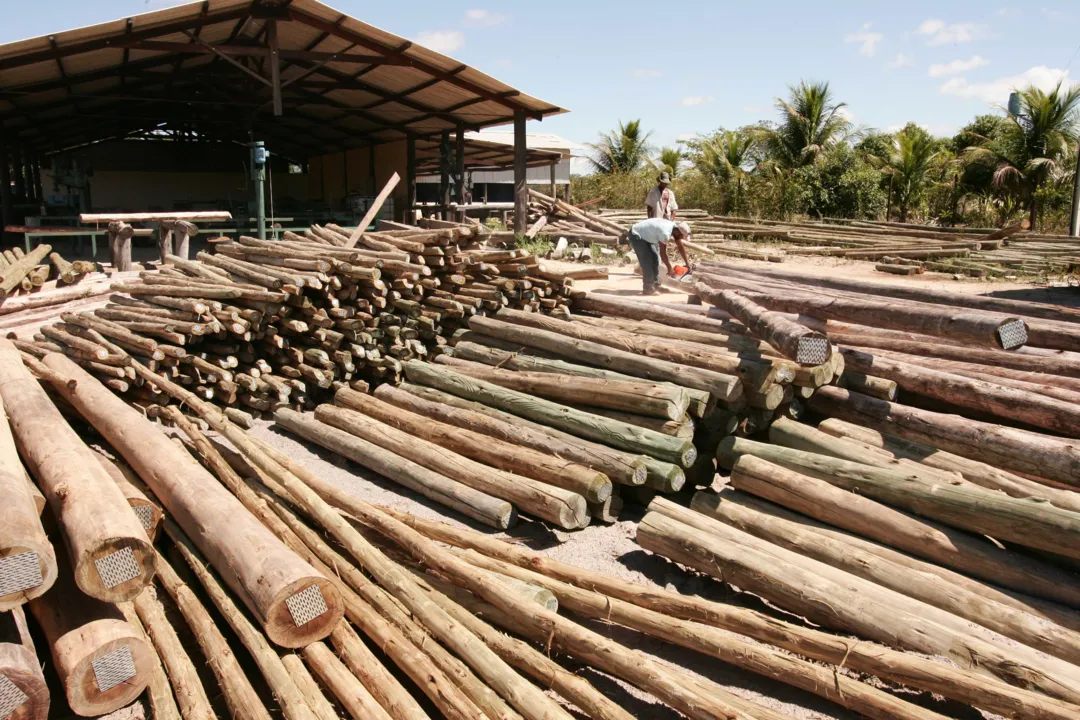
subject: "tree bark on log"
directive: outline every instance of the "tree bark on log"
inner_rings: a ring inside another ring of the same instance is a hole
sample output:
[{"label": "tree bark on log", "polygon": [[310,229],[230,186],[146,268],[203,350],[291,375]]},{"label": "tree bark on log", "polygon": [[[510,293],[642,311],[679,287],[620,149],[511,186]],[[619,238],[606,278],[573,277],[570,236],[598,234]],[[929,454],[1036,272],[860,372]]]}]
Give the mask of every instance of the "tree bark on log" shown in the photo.
[{"label": "tree bark on log", "polygon": [[[9,341],[0,341],[0,395],[9,417],[11,430],[23,457],[37,480],[56,516],[74,567],[76,584],[88,595],[110,602],[122,601],[135,596],[153,578],[154,556],[145,532],[120,490],[96,460],[95,455],[68,425],[52,401],[25,367],[19,353]],[[72,376],[64,372],[65,381]]]},{"label": "tree bark on log", "polygon": [[695,287],[695,292],[729,312],[749,328],[754,335],[763,339],[787,357],[803,365],[820,365],[827,361],[832,351],[830,342],[825,336],[789,320],[778,314],[770,312],[735,291],[725,290],[715,293],[699,282]]},{"label": "tree bark on log", "polygon": [[52,251],[52,246],[45,244],[40,244],[22,257],[6,267],[0,269],[0,297],[8,295],[16,288],[20,286],[24,278],[40,264]]},{"label": "tree bark on log", "polygon": [[575,339],[559,332],[551,332],[513,324],[486,317],[474,316],[469,323],[470,329],[487,336],[556,354],[567,359],[650,379],[669,382],[682,386],[707,391],[727,405],[737,407],[743,402],[743,385],[738,377],[709,370],[657,359],[610,347],[599,343]]},{"label": "tree bark on log", "polygon": [[601,502],[612,494],[612,483],[604,474],[554,456],[441,422],[427,414],[419,415],[408,409],[373,396],[343,388],[335,394],[335,404],[362,412],[380,421],[435,443],[478,462],[574,492],[582,496],[589,502]]},{"label": "tree bark on log", "polygon": [[[379,415],[393,417],[394,421],[384,422],[373,415],[333,405],[321,405],[315,411],[316,420],[348,433],[447,477],[452,477],[474,489],[513,503],[519,512],[524,511],[567,529],[575,529],[581,526],[587,515],[587,505],[581,495],[494,468],[472,460],[433,441],[429,441],[414,434],[414,429],[424,424],[422,417],[408,418],[409,413],[390,406],[390,411]],[[369,406],[382,403],[375,399]]]},{"label": "tree bark on log", "polygon": [[110,476],[124,495],[129,505],[135,513],[152,543],[156,539],[163,515],[161,508],[147,498],[145,494],[133,481],[139,478],[129,478],[124,470],[131,472],[129,468],[122,468],[115,462],[107,458],[99,452],[95,452],[96,458],[100,464]]},{"label": "tree bark on log", "polygon": [[1080,449],[1074,441],[1042,434],[911,407],[874,398],[834,387],[822,387],[808,402],[809,408],[826,416],[840,419],[945,450],[970,459],[986,462],[996,467],[1080,487]]},{"label": "tree bark on log", "polygon": [[[146,692],[147,700],[154,718],[162,720],[182,720],[168,678],[162,665],[160,656],[155,651]],[[129,601],[116,605],[129,625],[140,633],[143,638],[150,644],[150,641],[145,629]]]},{"label": "tree bark on log", "polygon": [[666,615],[695,621],[726,629],[822,662],[839,665],[935,693],[1014,718],[1072,718],[1076,707],[1033,691],[1014,687],[979,670],[970,670],[862,641],[853,641],[799,624],[789,623],[747,608],[646,586],[579,568],[539,554],[520,545],[513,545],[481,533],[387,509],[389,514],[431,539],[464,549],[469,549],[577,586],[605,594]]},{"label": "tree bark on log", "polygon": [[282,656],[281,660],[290,676],[307,703],[309,707],[319,720],[339,720],[337,712],[333,704],[327,698],[319,684],[310,672],[299,654],[288,654]]},{"label": "tree bark on log", "polygon": [[0,684],[7,685],[0,703],[0,712],[6,720],[46,720],[50,707],[50,695],[33,642],[27,627],[22,606],[14,606],[9,613],[0,614],[0,679]]},{"label": "tree bark on log", "polygon": [[52,545],[43,528],[32,487],[18,454],[3,402],[0,397],[0,497],[3,501],[0,505],[0,612],[11,610],[44,593],[53,585],[57,576],[56,558]]},{"label": "tree bark on log", "polygon": [[840,379],[839,385],[852,391],[887,401],[895,401],[897,393],[897,383],[891,380],[851,370],[846,368]]},{"label": "tree bark on log", "polygon": [[44,635],[71,710],[80,716],[89,717],[104,715],[131,703],[147,686],[156,657],[152,648],[139,631],[128,624],[116,606],[82,593],[75,583],[75,576],[64,552],[57,551],[58,577],[52,591],[31,601],[29,607]]},{"label": "tree bark on log", "polygon": [[466,376],[446,368],[410,360],[404,367],[409,380],[489,405],[588,439],[607,444],[629,452],[645,454],[686,468],[692,466],[697,456],[696,450],[691,443],[595,415],[574,410],[561,405]]},{"label": "tree bark on log", "polygon": [[595,312],[634,320],[651,321],[667,326],[724,334],[746,334],[748,329],[736,323],[700,316],[690,315],[665,307],[661,304],[643,302],[612,296],[593,293],[574,294],[572,302],[574,309]]},{"label": "tree bark on log", "polygon": [[[175,521],[185,530],[259,622],[271,640],[282,647],[299,647],[326,636],[344,613],[340,597],[328,581],[276,539],[220,482],[201,467],[190,455],[172,443],[153,423],[63,356],[50,355],[45,362],[64,375],[79,380],[76,389],[56,388],[101,433],[148,485]],[[291,604],[299,609],[294,616]]]},{"label": "tree bark on log", "polygon": [[1068,573],[1033,559],[1003,550],[995,544],[948,527],[912,516],[860,495],[856,495],[802,472],[785,468],[785,472],[773,472],[766,483],[763,474],[754,475],[740,474],[732,480],[735,487],[799,513],[858,535],[992,583],[1074,607],[1080,607],[1080,594],[1075,579]]},{"label": "tree bark on log", "polygon": [[1075,676],[1080,675],[1080,668],[1027,651],[987,631],[976,633],[941,610],[796,554],[714,520],[709,533],[651,511],[638,526],[637,541],[646,549],[725,581],[820,623],[892,645],[950,658],[963,667],[980,668],[1020,687],[1033,687],[1052,697],[1075,703],[1080,697]]},{"label": "tree bark on log", "polygon": [[451,508],[481,523],[502,530],[516,522],[516,511],[510,503],[428,469],[421,465],[349,433],[316,420],[313,416],[307,416],[284,408],[276,411],[275,422],[305,440],[330,450],[386,477],[434,501]]},{"label": "tree bark on log", "polygon": [[1008,472],[979,461],[970,459],[921,443],[904,439],[837,419],[831,418],[821,422],[818,427],[823,432],[836,437],[848,438],[864,444],[884,450],[894,457],[911,460],[936,469],[959,473],[968,481],[986,488],[1002,491],[1013,497],[1042,499],[1064,509],[1080,513],[1080,494],[1074,491],[1057,489]]},{"label": "tree bark on log", "polygon": [[634,382],[587,378],[565,375],[504,370],[441,354],[436,361],[449,367],[455,372],[512,390],[538,396],[562,404],[576,404],[634,413],[671,420],[680,420],[685,414],[690,403],[685,393],[669,384],[644,381]]},{"label": "tree bark on log", "polygon": [[324,684],[336,697],[349,714],[356,720],[393,720],[390,716],[360,681],[328,647],[320,642],[309,644],[302,651],[304,659]]},{"label": "tree bark on log", "polygon": [[[544,426],[530,423],[507,413],[491,409],[485,413],[467,406],[469,402],[430,388],[405,383],[397,387],[385,384],[375,390],[375,397],[401,408],[444,423],[546,454],[555,458],[563,458],[607,475],[611,481],[626,485],[641,485],[646,480],[646,459],[641,456],[635,456],[581,441],[568,434],[554,434],[559,431],[544,432]],[[460,405],[447,404],[457,399]],[[483,407],[476,403],[475,408]]]},{"label": "tree bark on log", "polygon": [[853,492],[857,491],[879,501],[961,529],[1030,547],[1080,559],[1080,514],[1054,507],[1048,503],[1022,498],[1014,498],[963,482],[953,484],[906,470],[883,468],[729,436],[722,441],[717,453],[719,462],[729,469],[742,455],[754,455]]},{"label": "tree bark on log", "polygon": [[[706,531],[709,527],[696,525],[697,516],[704,515],[806,557],[811,558],[980,625],[1023,644],[1074,664],[1080,655],[1080,634],[1062,627],[1051,621],[983,597],[977,593],[947,582],[936,576],[918,572],[852,545],[816,532],[798,523],[764,513],[727,499],[733,491],[726,490],[719,493],[697,492],[693,498],[690,511],[662,498],[655,499],[649,508]],[[768,475],[783,468],[748,455],[737,463],[732,473]]]}]

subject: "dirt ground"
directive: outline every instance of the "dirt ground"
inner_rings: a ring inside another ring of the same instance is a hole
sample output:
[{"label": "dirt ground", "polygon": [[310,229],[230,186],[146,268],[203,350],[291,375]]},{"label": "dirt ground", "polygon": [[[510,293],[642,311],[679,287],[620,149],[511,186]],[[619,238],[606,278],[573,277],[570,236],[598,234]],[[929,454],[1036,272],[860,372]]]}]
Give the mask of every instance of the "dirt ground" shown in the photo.
[{"label": "dirt ground", "polygon": [[[743,593],[642,550],[634,541],[637,524],[645,509],[628,504],[619,522],[567,533],[525,517],[507,533],[496,535],[522,543],[545,555],[586,569],[639,583],[751,607],[799,622],[803,620],[784,614],[754,596]],[[638,633],[602,623],[591,623],[589,627],[626,645],[713,680],[738,695],[797,718],[855,718],[854,714],[811,694],[760,677],[705,656],[671,646]],[[363,499],[432,519],[491,533],[416,494],[328,452],[298,440],[263,421],[254,431],[256,435],[311,468],[319,475]],[[927,275],[908,280],[873,272],[871,264],[832,261],[797,266],[806,272],[878,279],[885,282],[924,283],[965,292],[992,292],[1033,299],[1063,301],[1066,293],[1080,302],[1080,291],[1075,288],[1047,289],[1026,284],[955,281],[948,276]],[[642,720],[675,720],[680,715],[646,695],[590,668],[575,668]],[[577,288],[621,295],[638,295],[641,279],[633,274],[633,265],[612,269],[608,280],[576,283]],[[968,720],[983,717],[979,712],[923,694],[904,696],[950,717]],[[668,292],[654,299],[659,302],[685,302],[686,295]],[[725,479],[717,475],[716,484],[722,484]],[[785,264],[784,269],[793,269],[796,264]]]}]

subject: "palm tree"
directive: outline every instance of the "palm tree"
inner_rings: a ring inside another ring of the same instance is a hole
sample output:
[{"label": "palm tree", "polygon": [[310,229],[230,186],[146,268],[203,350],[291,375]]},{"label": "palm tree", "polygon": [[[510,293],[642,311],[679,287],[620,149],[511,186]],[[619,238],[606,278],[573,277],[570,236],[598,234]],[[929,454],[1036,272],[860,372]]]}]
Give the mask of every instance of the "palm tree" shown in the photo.
[{"label": "palm tree", "polygon": [[681,163],[686,158],[686,154],[682,151],[676,148],[670,147],[663,147],[658,157],[652,161],[653,166],[659,171],[666,171],[670,173],[673,178],[679,177]]},{"label": "palm tree", "polygon": [[743,128],[739,130],[720,130],[710,137],[700,138],[691,142],[695,167],[702,174],[713,179],[721,186],[730,187],[734,198],[732,205],[737,213],[742,209],[743,187],[746,176],[756,166],[762,142],[760,131],[756,128]]},{"label": "palm tree", "polygon": [[596,171],[603,174],[628,173],[638,170],[647,159],[650,148],[647,142],[652,133],[642,133],[640,120],[633,120],[624,124],[620,121],[618,129],[610,133],[601,133],[601,142],[587,145],[596,152],[590,161]]},{"label": "palm tree", "polygon": [[1017,91],[1020,102],[1020,112],[1016,114],[1007,109],[1004,121],[993,138],[987,138],[980,144],[967,148],[966,156],[972,160],[992,159],[996,167],[993,177],[994,186],[1011,192],[1027,206],[1032,229],[1036,227],[1038,216],[1037,192],[1043,184],[1068,171],[1062,163],[1070,158],[1069,145],[1076,140],[1078,123],[1080,119],[1080,86],[1065,90],[1060,83],[1049,93],[1033,86]]},{"label": "palm tree", "polygon": [[847,104],[835,102],[828,83],[809,83],[804,80],[797,86],[789,87],[790,96],[788,100],[777,98],[775,104],[781,116],[780,124],[766,132],[766,140],[771,157],[783,169],[792,169],[813,164],[823,151],[848,137],[853,127],[842,112]]},{"label": "palm tree", "polygon": [[940,152],[940,145],[927,131],[916,125],[910,124],[894,136],[892,147],[883,169],[884,173],[890,176],[892,189],[896,196],[900,213],[899,219],[901,223],[907,222],[908,211],[912,203],[917,202],[922,196],[930,182],[929,175]]}]

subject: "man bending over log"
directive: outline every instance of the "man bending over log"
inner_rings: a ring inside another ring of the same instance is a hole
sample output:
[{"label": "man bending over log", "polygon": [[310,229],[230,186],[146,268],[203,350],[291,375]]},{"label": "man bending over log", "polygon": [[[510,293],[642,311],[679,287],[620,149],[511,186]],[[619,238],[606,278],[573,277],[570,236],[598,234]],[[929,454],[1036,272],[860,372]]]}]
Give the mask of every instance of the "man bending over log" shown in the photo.
[{"label": "man bending over log", "polygon": [[692,267],[682,240],[690,237],[690,228],[686,222],[677,223],[661,218],[650,218],[632,225],[629,234],[629,242],[636,255],[642,270],[643,282],[643,295],[656,295],[659,291],[659,263],[663,262],[669,274],[674,276],[675,272],[667,255],[667,242],[672,239],[676,244],[688,270]]}]

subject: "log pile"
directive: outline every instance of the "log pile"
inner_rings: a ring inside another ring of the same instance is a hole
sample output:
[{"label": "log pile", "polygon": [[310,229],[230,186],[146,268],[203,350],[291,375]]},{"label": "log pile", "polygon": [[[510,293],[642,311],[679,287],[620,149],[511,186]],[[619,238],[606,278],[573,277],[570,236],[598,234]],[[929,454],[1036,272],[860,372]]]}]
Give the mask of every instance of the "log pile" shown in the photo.
[{"label": "log pile", "polygon": [[36,294],[46,289],[78,284],[97,273],[98,267],[95,262],[81,260],[70,262],[65,259],[48,244],[39,244],[27,253],[17,246],[0,252],[0,298],[8,298],[32,293]]},{"label": "log pile", "polygon": [[613,246],[626,241],[629,225],[620,223],[574,206],[562,200],[545,195],[535,190],[529,189],[529,213],[526,237],[533,238],[539,235],[546,235],[564,237],[570,242],[578,242],[582,244],[599,244]]}]

